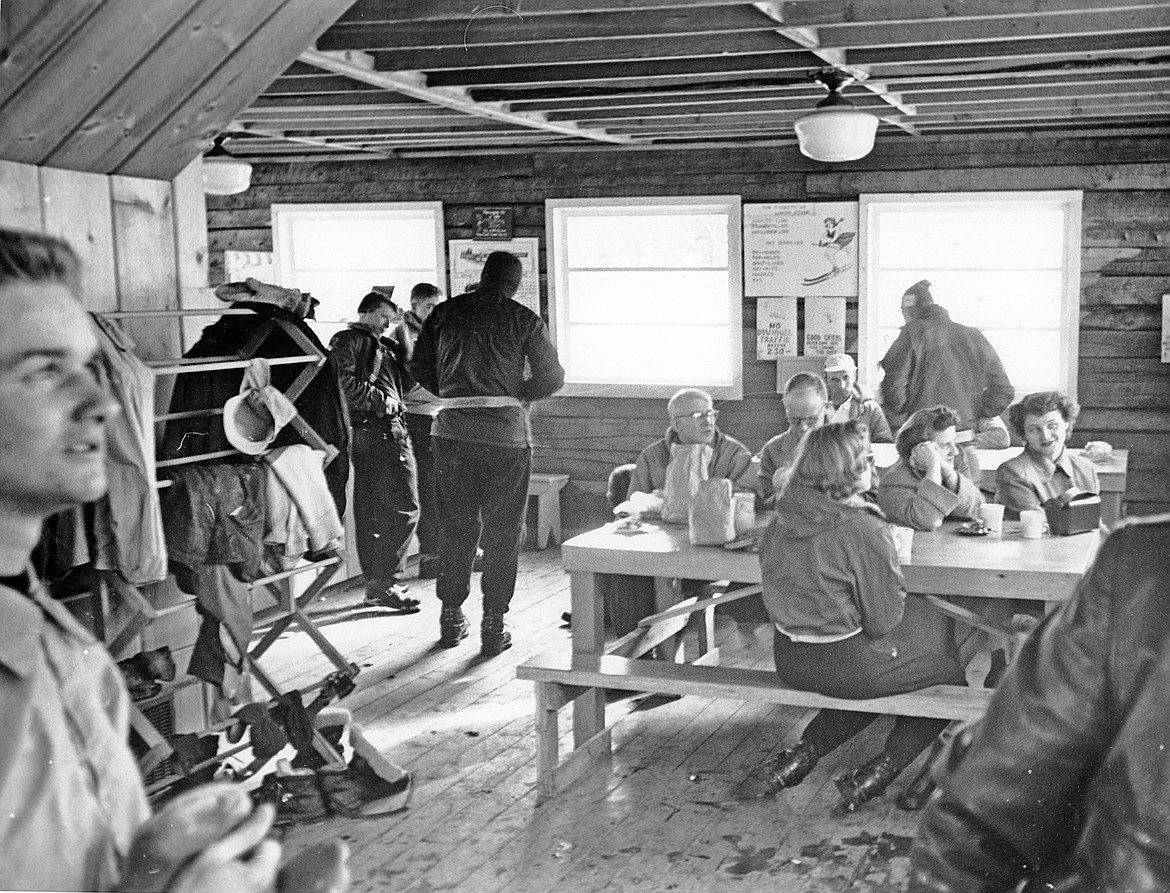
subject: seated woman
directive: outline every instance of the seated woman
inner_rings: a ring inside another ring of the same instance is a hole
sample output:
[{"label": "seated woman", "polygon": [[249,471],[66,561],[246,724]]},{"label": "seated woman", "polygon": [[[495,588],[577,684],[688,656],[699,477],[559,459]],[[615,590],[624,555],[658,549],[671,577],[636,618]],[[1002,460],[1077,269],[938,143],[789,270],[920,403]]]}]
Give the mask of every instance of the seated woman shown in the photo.
[{"label": "seated woman", "polygon": [[912,414],[898,432],[895,441],[900,460],[882,473],[877,503],[893,523],[921,530],[936,530],[946,518],[971,519],[976,518],[984,499],[972,478],[971,467],[976,461],[973,452],[964,450],[956,443],[958,416],[951,408],[941,405],[919,410]]},{"label": "seated woman", "polygon": [[[841,698],[862,699],[913,691],[936,684],[964,684],[964,672],[955,660],[912,643],[913,636],[903,636],[904,583],[891,533],[880,509],[862,498],[872,484],[873,460],[866,426],[855,421],[828,424],[806,434],[787,485],[777,500],[776,515],[763,536],[760,555],[765,604],[775,626],[774,655],[777,675],[785,685]],[[878,716],[850,711],[822,710],[806,725],[800,743],[764,763],[736,793],[742,798],[762,798],[799,784],[822,758],[866,728]],[[949,723],[945,720],[898,716],[882,753],[857,769],[834,780],[843,797],[837,810],[850,811],[880,794]]]},{"label": "seated woman", "polygon": [[1009,422],[1014,432],[1025,441],[1025,449],[1020,455],[1002,464],[996,474],[996,501],[1005,505],[1007,512],[1016,517],[1020,511],[1038,509],[1045,500],[1058,496],[1073,487],[1089,492],[1099,493],[1099,484],[1096,471],[1091,462],[1066,450],[1066,441],[1079,414],[1079,406],[1068,396],[1056,391],[1032,393],[1009,408]]},{"label": "seated woman", "polygon": [[[956,443],[958,416],[951,408],[940,405],[919,410],[912,414],[896,435],[899,462],[883,472],[877,494],[877,502],[889,520],[896,524],[920,530],[938,529],[945,519],[971,520],[977,517],[984,498],[972,479],[978,474],[976,453]],[[959,620],[944,619],[936,610],[922,604],[916,604],[916,622],[926,644],[954,655],[963,667],[990,644],[988,634]],[[1006,626],[1011,619],[1013,606],[1009,602],[970,597],[951,597],[949,601],[991,623]],[[1007,666],[1006,655],[1001,648],[991,651],[991,664],[984,684],[990,688],[996,684]]]}]

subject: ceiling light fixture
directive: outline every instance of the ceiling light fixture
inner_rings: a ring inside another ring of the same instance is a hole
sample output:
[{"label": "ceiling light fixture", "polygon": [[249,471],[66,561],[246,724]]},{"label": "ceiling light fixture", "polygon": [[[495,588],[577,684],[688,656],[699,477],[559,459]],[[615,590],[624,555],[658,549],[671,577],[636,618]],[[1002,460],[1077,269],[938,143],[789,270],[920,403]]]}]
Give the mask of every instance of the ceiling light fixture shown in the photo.
[{"label": "ceiling light fixture", "polygon": [[252,166],[248,163],[233,157],[223,148],[225,136],[215,136],[213,147],[203,157],[203,165],[202,169],[204,192],[213,195],[231,195],[246,191],[249,187],[252,170]]},{"label": "ceiling light fixture", "polygon": [[856,108],[838,92],[854,79],[835,69],[825,69],[811,77],[829,90],[829,95],[818,103],[815,109],[797,119],[794,124],[801,153],[814,160],[833,163],[860,159],[872,151],[878,123],[876,116]]}]

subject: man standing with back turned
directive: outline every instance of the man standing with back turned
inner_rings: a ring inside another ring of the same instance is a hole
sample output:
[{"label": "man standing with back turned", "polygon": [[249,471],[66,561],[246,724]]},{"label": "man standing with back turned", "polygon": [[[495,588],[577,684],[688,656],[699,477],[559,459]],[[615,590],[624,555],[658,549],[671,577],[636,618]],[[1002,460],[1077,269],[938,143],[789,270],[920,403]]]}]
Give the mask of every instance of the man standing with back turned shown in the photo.
[{"label": "man standing with back turned", "polygon": [[1001,421],[993,421],[1011,402],[1015,391],[995,349],[979,330],[953,322],[945,309],[935,303],[927,280],[921,280],[906,290],[902,298],[902,312],[906,323],[880,362],[885,374],[881,387],[883,408],[890,425],[896,431],[914,411],[943,404],[956,411],[960,419],[960,432],[972,430],[978,446],[992,448],[1008,447],[1006,428]]},{"label": "man standing with back turned", "polygon": [[476,546],[482,534],[483,551],[481,649],[485,656],[496,656],[509,647],[512,639],[503,622],[514,591],[531,464],[531,436],[528,403],[553,395],[564,383],[564,373],[543,321],[537,314],[511,299],[521,283],[522,269],[518,257],[498,250],[487,257],[478,288],[442,303],[431,312],[415,344],[410,370],[423,387],[442,398],[443,405],[432,431],[432,446],[442,535],[437,595],[442,603],[439,646],[452,648],[468,635],[469,624],[461,608],[468,596]]}]

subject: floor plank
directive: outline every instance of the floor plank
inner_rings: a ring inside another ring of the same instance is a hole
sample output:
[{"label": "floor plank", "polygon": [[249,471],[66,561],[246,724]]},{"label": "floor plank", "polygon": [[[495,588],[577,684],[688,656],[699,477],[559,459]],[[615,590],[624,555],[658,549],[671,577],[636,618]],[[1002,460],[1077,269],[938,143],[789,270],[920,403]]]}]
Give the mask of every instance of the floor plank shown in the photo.
[{"label": "floor plank", "polygon": [[[570,647],[570,634],[559,618],[569,605],[568,583],[556,548],[524,553],[510,620],[515,646],[497,658],[478,656],[478,576],[466,608],[473,635],[454,650],[437,649],[438,607],[433,581],[410,581],[411,594],[423,600],[421,613],[398,617],[360,608],[361,589],[334,592],[313,607],[319,626],[342,653],[362,666],[357,690],[342,702],[380,750],[413,773],[416,788],[409,809],[395,816],[363,820],[333,819],[313,827],[295,826],[284,838],[288,853],[321,839],[341,837],[349,841],[355,893],[378,890],[534,893],[754,891],[859,891],[881,893],[904,889],[915,815],[901,812],[885,797],[842,819],[829,815],[837,796],[831,778],[876,753],[889,726],[885,719],[820,764],[805,783],[764,803],[740,804],[729,796],[734,785],[769,753],[796,741],[810,711],[769,705],[690,698],[665,703],[633,697],[612,702],[606,712],[615,718],[613,767],[579,782],[553,801],[537,806],[532,686],[514,678],[515,666],[535,653]],[[307,686],[332,668],[303,634],[290,628],[274,645],[262,664],[282,685]],[[768,631],[743,630],[721,619],[716,632],[726,660],[742,666],[770,667],[771,655]],[[562,746],[571,746],[569,710],[562,721]]]}]

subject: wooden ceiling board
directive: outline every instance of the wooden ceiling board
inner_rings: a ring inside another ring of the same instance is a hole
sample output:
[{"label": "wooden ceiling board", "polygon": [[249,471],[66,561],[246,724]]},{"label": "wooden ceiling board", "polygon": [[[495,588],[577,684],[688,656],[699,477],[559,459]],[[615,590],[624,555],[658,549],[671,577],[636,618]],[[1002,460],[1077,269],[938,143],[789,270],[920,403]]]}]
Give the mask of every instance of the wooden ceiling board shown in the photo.
[{"label": "wooden ceiling board", "polygon": [[4,36],[9,43],[4,47],[6,51],[0,59],[0,110],[40,69],[63,45],[81,29],[104,0],[78,0],[71,4],[53,3],[43,4],[39,13],[31,18],[16,14],[12,4],[1,5],[0,14],[6,26],[12,28]]},{"label": "wooden ceiling board", "polygon": [[195,5],[184,20],[158,43],[109,97],[47,157],[45,162],[51,166],[102,171],[119,169],[138,144],[180,109],[208,72],[219,67],[249,38],[259,22],[271,15],[283,0],[203,0]]},{"label": "wooden ceiling board", "polygon": [[38,67],[35,77],[23,84],[0,109],[4,125],[0,134],[0,158],[43,166],[54,150],[113,92],[161,39],[175,27],[200,0],[153,0],[148,4],[138,0],[106,0]]},{"label": "wooden ceiling board", "polygon": [[285,0],[230,57],[207,77],[179,111],[136,147],[117,172],[126,175],[170,179],[177,175],[193,157],[205,149],[214,135],[220,131],[270,83],[350,5],[353,0]]}]

